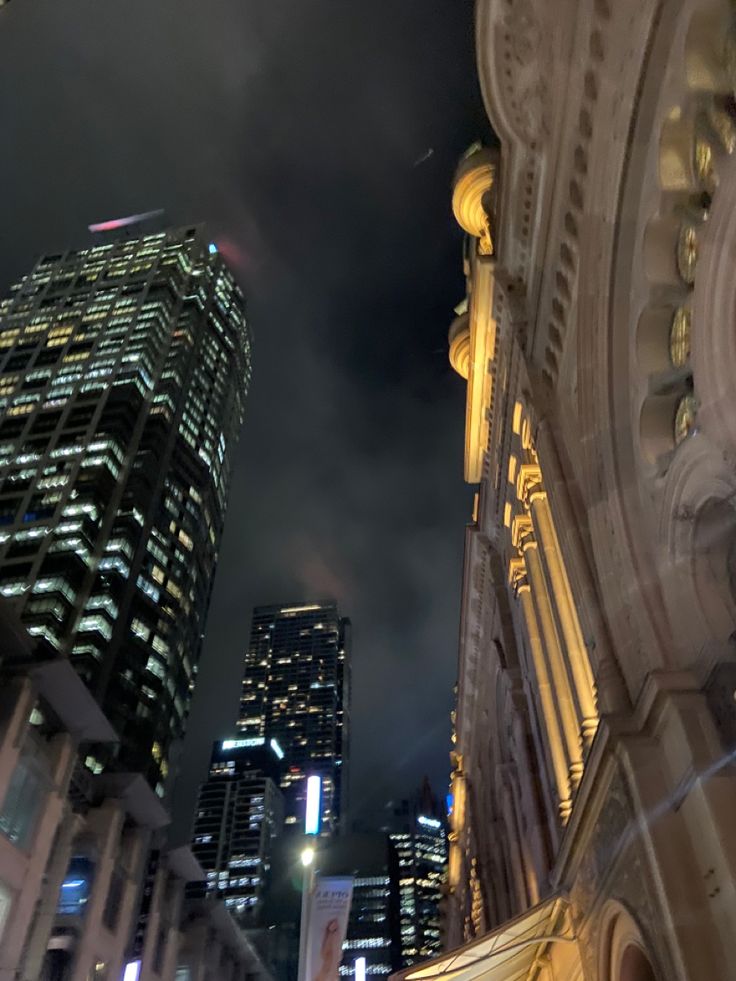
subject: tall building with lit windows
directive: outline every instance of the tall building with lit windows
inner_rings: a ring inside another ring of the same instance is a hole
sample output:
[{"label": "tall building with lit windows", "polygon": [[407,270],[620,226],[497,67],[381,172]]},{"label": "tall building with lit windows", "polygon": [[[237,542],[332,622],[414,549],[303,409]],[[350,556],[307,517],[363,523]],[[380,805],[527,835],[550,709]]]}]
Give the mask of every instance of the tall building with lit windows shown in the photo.
[{"label": "tall building with lit windows", "polygon": [[214,743],[208,777],[200,788],[195,816],[192,851],[206,874],[206,892],[221,898],[239,925],[244,928],[257,926],[269,880],[274,842],[283,830],[283,798],[279,785],[284,755],[277,741],[272,739],[268,746],[262,738],[236,738]]},{"label": "tall building with lit windows", "polygon": [[426,778],[419,791],[410,798],[393,805],[392,814],[384,824],[384,830],[388,831],[398,859],[399,873],[401,960],[404,967],[436,955],[442,948],[440,908],[446,881],[448,854],[446,821],[444,813]]},{"label": "tall building with lit windows", "polygon": [[399,929],[399,868],[396,851],[388,835],[380,833],[351,833],[334,838],[319,851],[320,872],[324,875],[346,875],[353,878],[353,891],[339,974],[340,979],[354,979],[358,973],[355,962],[364,958],[366,979],[385,979],[401,965],[401,949]]},{"label": "tall building with lit windows", "polygon": [[306,778],[314,773],[322,777],[321,828],[324,833],[336,831],[345,820],[349,739],[350,675],[349,659],[350,621],[339,615],[335,602],[321,603],[258,607],[254,611],[242,685],[238,730],[244,736],[276,739],[284,751],[287,764],[281,783],[285,798],[285,820],[287,828],[302,829],[305,814]]},{"label": "tall building with lit windows", "polygon": [[[12,599],[24,623],[51,656],[68,656],[104,710],[121,741],[116,766],[141,772],[163,795],[173,746],[184,731],[223,525],[232,456],[241,425],[250,374],[250,339],[240,291],[217,250],[198,228],[185,228],[43,257],[0,304],[0,595]],[[112,761],[90,754],[86,763],[96,771]]]}]

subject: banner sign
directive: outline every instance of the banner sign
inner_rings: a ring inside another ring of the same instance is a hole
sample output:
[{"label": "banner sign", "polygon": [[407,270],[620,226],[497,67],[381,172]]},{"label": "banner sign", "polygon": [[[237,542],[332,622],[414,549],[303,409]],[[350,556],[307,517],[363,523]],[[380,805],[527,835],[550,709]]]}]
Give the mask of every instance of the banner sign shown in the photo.
[{"label": "banner sign", "polygon": [[308,931],[305,955],[306,969],[303,981],[339,981],[339,968],[342,957],[342,946],[346,936],[354,881],[347,877],[317,877],[309,902]]}]

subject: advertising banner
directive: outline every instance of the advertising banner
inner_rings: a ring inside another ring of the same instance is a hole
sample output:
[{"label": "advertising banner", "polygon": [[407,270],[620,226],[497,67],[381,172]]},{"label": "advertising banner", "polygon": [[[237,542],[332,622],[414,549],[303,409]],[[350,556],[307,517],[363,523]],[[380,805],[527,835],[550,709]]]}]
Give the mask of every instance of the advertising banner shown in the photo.
[{"label": "advertising banner", "polygon": [[346,936],[353,886],[352,878],[321,877],[317,876],[309,903],[308,930],[305,954],[306,969],[303,981],[339,981],[339,967],[342,957],[342,946]]}]

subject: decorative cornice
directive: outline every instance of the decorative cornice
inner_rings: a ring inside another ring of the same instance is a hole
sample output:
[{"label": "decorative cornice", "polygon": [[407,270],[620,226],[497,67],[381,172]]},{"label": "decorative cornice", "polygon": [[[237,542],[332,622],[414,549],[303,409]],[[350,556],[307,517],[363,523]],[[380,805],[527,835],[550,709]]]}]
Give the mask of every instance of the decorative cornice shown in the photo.
[{"label": "decorative cornice", "polygon": [[519,555],[509,559],[509,583],[515,590],[518,593],[521,586],[526,580],[526,564],[523,556]]},{"label": "decorative cornice", "polygon": [[491,231],[493,189],[498,166],[498,152],[487,148],[480,148],[462,160],[456,173],[452,201],[453,212],[458,223],[467,233],[478,240],[478,252],[482,255],[495,255]]},{"label": "decorative cornice", "polygon": [[533,529],[531,519],[527,514],[515,516],[512,523],[511,532],[511,536],[514,547],[525,552],[528,547],[536,547],[537,544],[533,534]]},{"label": "decorative cornice", "polygon": [[537,497],[547,497],[542,480],[541,469],[538,464],[529,464],[525,463],[520,466],[518,473],[516,485],[517,498],[528,508]]},{"label": "decorative cornice", "polygon": [[449,346],[449,359],[453,368],[459,375],[467,380],[470,373],[471,347],[470,321],[468,313],[463,313],[454,320],[450,327],[448,336]]}]

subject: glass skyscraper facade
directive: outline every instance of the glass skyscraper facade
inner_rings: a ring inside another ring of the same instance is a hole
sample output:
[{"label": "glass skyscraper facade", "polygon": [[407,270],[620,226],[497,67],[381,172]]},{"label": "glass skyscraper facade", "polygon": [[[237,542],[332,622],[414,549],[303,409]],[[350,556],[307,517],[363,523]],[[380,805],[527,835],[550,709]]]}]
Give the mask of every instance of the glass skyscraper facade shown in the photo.
[{"label": "glass skyscraper facade", "polygon": [[257,925],[264,895],[269,883],[273,844],[283,829],[283,798],[279,787],[283,753],[275,740],[269,746],[259,739],[226,739],[214,745],[208,779],[201,785],[195,816],[192,851],[206,874],[206,891],[220,896],[240,926],[245,928]]},{"label": "glass skyscraper facade", "polygon": [[284,751],[286,764],[281,784],[285,799],[285,820],[287,829],[302,830],[304,825],[307,777],[318,774],[322,779],[321,828],[325,834],[337,830],[345,815],[349,742],[350,672],[349,663],[350,621],[339,615],[335,602],[258,607],[254,610],[249,647],[245,657],[238,727],[241,736],[275,739]]},{"label": "glass skyscraper facade", "polygon": [[[51,656],[68,656],[97,699],[121,739],[117,766],[141,772],[163,795],[173,744],[184,732],[222,530],[233,451],[240,431],[249,379],[251,344],[240,290],[218,252],[198,228],[185,228],[43,257],[0,304],[0,594],[13,600],[24,623]],[[110,762],[90,755],[86,764],[95,771]]]},{"label": "glass skyscraper facade", "polygon": [[340,978],[355,978],[355,960],[365,958],[365,972],[367,978],[386,978],[401,966],[401,954],[399,924],[399,870],[395,848],[387,835],[379,833],[352,833],[334,838],[319,850],[319,869],[321,875],[350,875],[353,879],[353,891],[346,936],[339,973]]},{"label": "glass skyscraper facade", "polygon": [[425,776],[420,788],[410,798],[389,802],[383,822],[383,830],[389,833],[398,857],[399,871],[401,958],[404,967],[436,956],[442,949],[440,906],[447,877],[448,853],[447,825],[445,812]]},{"label": "glass skyscraper facade", "polygon": [[443,821],[430,816],[420,814],[411,822],[411,826],[390,836],[396,850],[399,864],[401,952],[403,967],[432,958],[441,952],[440,905],[447,872],[447,847],[446,830]]}]

